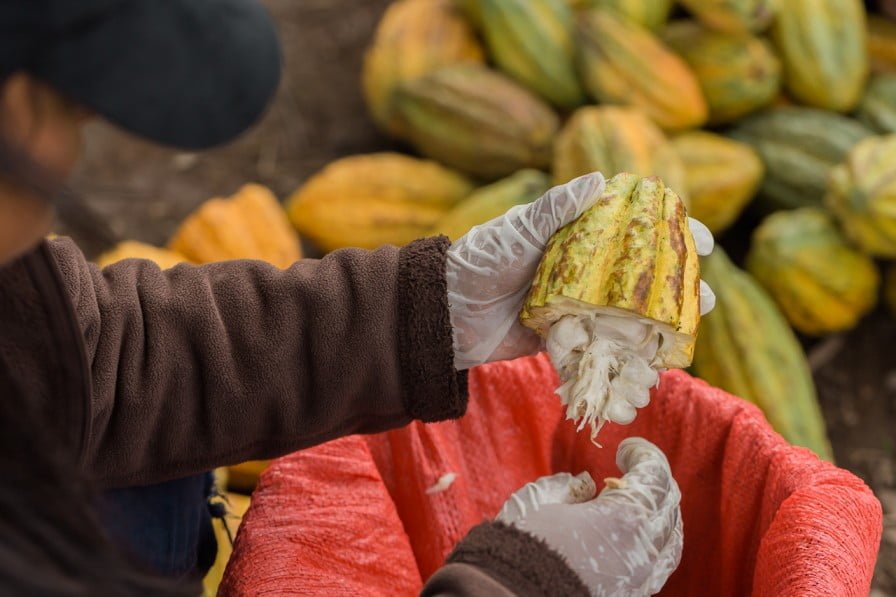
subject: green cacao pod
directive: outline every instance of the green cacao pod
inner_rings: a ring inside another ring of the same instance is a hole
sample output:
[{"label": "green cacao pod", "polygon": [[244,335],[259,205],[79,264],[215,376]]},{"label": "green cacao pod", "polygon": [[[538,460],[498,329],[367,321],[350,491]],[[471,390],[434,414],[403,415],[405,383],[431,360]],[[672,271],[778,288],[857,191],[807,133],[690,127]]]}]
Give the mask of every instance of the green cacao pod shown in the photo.
[{"label": "green cacao pod", "polygon": [[492,58],[497,66],[506,73],[553,104],[565,109],[572,109],[584,103],[586,99],[575,69],[573,35],[574,30],[572,10],[561,0],[475,0],[478,4],[477,12],[481,28]]},{"label": "green cacao pod", "polygon": [[869,14],[867,26],[867,45],[870,62],[870,68],[872,73],[889,73],[896,72],[896,24],[877,15]]},{"label": "green cacao pod", "polygon": [[769,43],[762,39],[748,34],[728,35],[710,30],[692,21],[678,21],[669,25],[663,32],[663,39],[684,58],[696,76],[709,107],[709,124],[729,123],[772,103],[780,90],[781,76],[781,66]]},{"label": "green cacao pod", "polygon": [[703,318],[694,356],[693,371],[707,382],[753,403],[761,409],[772,426],[791,443],[811,449],[822,458],[832,460],[833,456],[809,366],[801,346],[778,307],[761,286],[746,272],[736,267],[718,245],[711,255],[701,259],[701,276],[712,288],[716,296],[715,308]]},{"label": "green cacao pod", "polygon": [[858,115],[860,120],[865,124],[878,132],[888,134],[896,133],[896,73],[876,75],[871,81],[859,106]]},{"label": "green cacao pod", "polygon": [[455,7],[452,0],[400,0],[389,5],[379,24],[372,44],[365,54],[362,76],[362,86],[366,103],[375,122],[381,129],[392,134],[399,134],[392,112],[392,98],[400,82],[414,79],[442,66],[463,62],[484,63],[484,53],[472,29]]},{"label": "green cacao pod", "polygon": [[866,139],[857,144],[849,153],[845,161],[831,171],[826,204],[837,217],[843,229],[852,242],[865,252],[880,257],[896,258],[896,166],[896,134]]},{"label": "green cacao pod", "polygon": [[681,3],[705,25],[709,28],[728,33],[735,33],[758,32],[767,28],[775,16],[776,0],[681,0]]},{"label": "green cacao pod", "polygon": [[490,180],[507,176],[523,168],[546,168],[550,165],[553,140],[559,126],[559,119],[550,107],[535,95],[504,75],[480,65],[457,65],[443,68],[402,85],[395,96],[395,112],[408,141],[422,154],[467,173]]},{"label": "green cacao pod", "polygon": [[747,259],[747,269],[772,296],[793,327],[806,334],[817,336],[846,330],[855,326],[859,319],[875,306],[878,294],[879,275],[874,261],[850,246],[827,211],[821,208],[803,208],[773,214],[767,217],[754,232],[753,241]]},{"label": "green cacao pod", "polygon": [[867,50],[865,10],[861,0],[787,0],[778,4],[778,9],[773,28],[773,37],[784,66],[784,84],[795,99],[805,104],[829,110],[844,112],[852,110],[860,99],[869,70],[869,60]]},{"label": "green cacao pod", "polygon": [[532,202],[548,191],[551,185],[550,177],[546,173],[531,169],[525,169],[489,185],[479,188],[444,215],[434,228],[430,234],[435,235],[442,234],[447,236],[453,241],[464,235],[472,228],[502,215],[514,206]]},{"label": "green cacao pod", "polygon": [[346,247],[374,249],[386,244],[402,245],[427,235],[432,228],[445,214],[473,191],[473,184],[465,177],[437,163],[391,152],[350,156],[334,161],[303,184],[287,201],[287,210],[294,227],[326,252]]},{"label": "green cacao pod", "polygon": [[707,131],[691,131],[672,138],[672,146],[683,162],[685,173],[690,215],[703,223],[715,234],[721,233],[734,223],[743,210],[755,195],[763,178],[764,169],[760,158],[750,146]]},{"label": "green cacao pod", "polygon": [[823,199],[830,170],[844,158],[849,150],[860,140],[873,135],[872,131],[857,121],[842,115],[812,108],[783,106],[771,109],[748,117],[739,123],[730,133],[733,138],[749,144],[758,152],[765,166],[765,176],[760,191],[760,206],[766,211],[818,205]]},{"label": "green cacao pod", "polygon": [[579,176],[595,171],[600,171],[608,178],[625,171],[641,176],[658,176],[678,194],[687,195],[684,168],[680,158],[662,131],[640,111],[636,109],[616,106],[588,106],[579,109],[572,115],[556,138],[554,153],[554,180],[556,184],[562,184]]},{"label": "green cacao pod", "polygon": [[604,103],[628,105],[642,109],[649,117],[666,130],[679,130],[697,127],[705,123],[708,117],[708,108],[695,75],[683,60],[647,29],[607,9],[592,9],[582,13],[579,22],[580,69],[587,90],[598,101]]},{"label": "green cacao pod", "polygon": [[671,12],[674,2],[673,0],[579,0],[572,5],[577,8],[604,8],[611,9],[628,19],[651,30],[657,30],[667,21]]}]

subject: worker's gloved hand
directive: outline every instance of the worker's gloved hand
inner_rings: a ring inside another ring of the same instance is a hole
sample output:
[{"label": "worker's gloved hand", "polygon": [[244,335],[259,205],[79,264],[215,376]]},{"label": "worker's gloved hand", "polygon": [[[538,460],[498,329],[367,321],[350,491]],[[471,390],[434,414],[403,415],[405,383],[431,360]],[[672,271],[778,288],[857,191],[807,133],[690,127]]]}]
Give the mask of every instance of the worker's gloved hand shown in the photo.
[{"label": "worker's gloved hand", "polygon": [[[553,188],[533,203],[513,207],[506,214],[474,228],[451,246],[448,253],[446,270],[450,313],[454,333],[455,367],[461,371],[483,363],[536,354],[545,348],[542,339],[519,323],[518,316],[548,241],[556,231],[573,221],[596,202],[603,192],[606,183],[601,173],[592,173]],[[706,227],[696,220],[689,219],[700,256],[712,252],[713,237]],[[714,304],[715,298],[708,286],[701,282],[701,311],[708,312]]]},{"label": "worker's gloved hand", "polygon": [[645,596],[657,593],[680,562],[683,544],[682,524],[679,505],[680,493],[665,456],[657,447],[641,438],[629,438],[620,444],[617,454],[617,464],[624,473],[619,488],[606,487],[595,499],[595,484],[587,472],[577,476],[562,474],[542,478],[523,487],[506,502],[497,519],[544,540],[547,545],[563,557],[594,596]]}]

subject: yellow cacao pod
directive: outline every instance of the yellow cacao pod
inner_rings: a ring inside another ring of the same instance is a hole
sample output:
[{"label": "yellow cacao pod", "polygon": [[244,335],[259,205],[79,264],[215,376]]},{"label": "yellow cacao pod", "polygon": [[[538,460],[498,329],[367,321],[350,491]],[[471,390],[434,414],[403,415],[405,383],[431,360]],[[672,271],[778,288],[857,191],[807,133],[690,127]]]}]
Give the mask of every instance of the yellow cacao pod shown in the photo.
[{"label": "yellow cacao pod", "polygon": [[290,225],[282,206],[272,192],[264,186],[256,184],[247,184],[231,197],[210,199],[201,205],[183,221],[169,242],[168,248],[185,256],[196,263],[205,263],[236,259],[255,259],[265,261],[280,268],[289,267],[302,257],[300,240]]},{"label": "yellow cacao pod", "polygon": [[696,76],[709,106],[709,124],[729,123],[772,103],[779,92],[781,80],[781,66],[769,43],[763,39],[747,34],[724,34],[710,30],[693,21],[678,21],[669,25],[663,32],[662,39],[680,55],[684,58]]},{"label": "yellow cacao pod", "polygon": [[168,269],[180,263],[190,262],[186,257],[173,251],[136,241],[124,241],[97,257],[96,262],[101,268],[125,259],[147,259],[153,261],[162,269]]},{"label": "yellow cacao pod", "polygon": [[430,233],[430,235],[445,235],[453,241],[461,237],[474,227],[489,221],[504,214],[511,208],[517,205],[530,203],[548,191],[550,187],[550,177],[541,171],[526,169],[489,185],[479,188],[444,215]]},{"label": "yellow cacao pod", "polygon": [[323,250],[330,251],[345,247],[373,249],[387,244],[402,245],[425,236],[446,213],[473,191],[473,184],[464,176],[432,161],[419,159],[396,153],[384,152],[374,154],[350,156],[331,163],[304,183],[287,201],[287,211],[296,229]]},{"label": "yellow cacao pod", "polygon": [[798,339],[775,303],[751,275],[733,265],[722,248],[717,245],[711,255],[701,259],[701,275],[717,296],[714,309],[702,319],[693,362],[693,372],[707,382],[755,404],[763,411],[771,426],[791,443],[811,449],[822,458],[832,460],[833,456],[808,362]]},{"label": "yellow cacao pod", "polygon": [[896,177],[893,172],[896,161],[896,135],[866,138],[851,149],[844,163],[837,166],[830,172],[826,205],[836,216],[849,239],[865,252],[878,257],[896,257]]},{"label": "yellow cacao pod", "polygon": [[572,109],[584,103],[586,98],[577,76],[574,63],[573,24],[573,13],[563,0],[475,0],[478,5],[477,14],[491,57],[500,69],[553,104],[565,109]]},{"label": "yellow cacao pod", "polygon": [[876,15],[870,14],[867,17],[867,46],[870,62],[870,68],[872,73],[891,73],[896,72],[896,23]]},{"label": "yellow cacao pod", "polygon": [[599,313],[648,321],[659,328],[663,339],[656,354],[656,363],[658,367],[677,368],[690,366],[699,320],[699,265],[693,238],[689,228],[684,204],[676,194],[656,177],[643,178],[623,172],[611,178],[597,203],[576,220],[559,231],[550,239],[520,316],[521,323],[545,336],[549,327],[565,315]]},{"label": "yellow cacao pod", "polygon": [[657,30],[666,22],[671,12],[674,0],[571,0],[572,6],[577,9],[588,8],[604,8],[611,9],[628,19],[651,30]]},{"label": "yellow cacao pod", "polygon": [[696,77],[688,65],[673,51],[647,29],[607,9],[592,9],[581,14],[579,21],[579,44],[581,73],[587,90],[596,100],[603,103],[629,105],[640,108],[661,127],[668,130],[678,130],[697,127],[705,123],[708,117],[708,108]]},{"label": "yellow cacao pod", "polygon": [[612,106],[589,106],[578,109],[571,117],[556,138],[554,153],[554,180],[556,184],[562,184],[579,176],[598,170],[608,178],[625,171],[640,176],[657,176],[678,194],[686,196],[686,185],[684,168],[680,158],[662,131],[639,110],[631,108]]},{"label": "yellow cacao pod", "polygon": [[784,84],[794,98],[805,104],[832,111],[845,112],[852,110],[860,99],[869,70],[869,60],[867,51],[865,10],[861,0],[787,0],[778,4],[778,9],[772,31],[773,37],[784,66]]},{"label": "yellow cacao pod", "polygon": [[502,74],[482,66],[459,65],[444,68],[402,86],[396,97],[396,109],[409,141],[424,155],[468,174],[488,180],[495,180],[525,168],[545,169],[550,163],[552,142],[560,121],[550,107],[534,94]]},{"label": "yellow cacao pod", "polygon": [[706,27],[726,33],[737,33],[758,32],[767,28],[775,16],[777,0],[680,0],[682,4],[702,22]]},{"label": "yellow cacao pod", "polygon": [[837,228],[829,213],[820,208],[803,208],[795,210],[778,212],[767,217],[754,232],[752,245],[747,258],[747,268],[760,284],[770,293],[794,328],[806,334],[816,336],[846,330],[855,326],[859,319],[875,306],[878,294],[879,274],[873,261],[850,246]]},{"label": "yellow cacao pod", "polygon": [[672,138],[672,146],[682,160],[685,174],[689,215],[701,221],[715,234],[721,233],[736,221],[743,210],[755,196],[763,179],[764,167],[758,155],[750,146],[707,131],[691,131]]},{"label": "yellow cacao pod", "polygon": [[362,85],[365,99],[374,121],[384,130],[392,134],[401,133],[392,113],[392,98],[396,89],[402,82],[415,79],[439,67],[463,62],[484,63],[484,53],[472,29],[455,6],[453,0],[400,0],[389,5],[377,28],[374,39],[365,55],[362,73]]}]

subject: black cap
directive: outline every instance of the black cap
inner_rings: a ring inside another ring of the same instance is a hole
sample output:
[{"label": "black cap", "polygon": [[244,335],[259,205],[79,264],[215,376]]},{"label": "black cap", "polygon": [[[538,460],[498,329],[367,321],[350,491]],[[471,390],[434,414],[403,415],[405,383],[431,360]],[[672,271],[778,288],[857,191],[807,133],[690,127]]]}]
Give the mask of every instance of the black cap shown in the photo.
[{"label": "black cap", "polygon": [[274,25],[267,11],[255,0],[0,0],[0,74],[22,69],[51,84],[63,94],[131,132],[157,142],[187,149],[203,149],[227,142],[246,130],[261,116],[280,82],[281,53]]}]

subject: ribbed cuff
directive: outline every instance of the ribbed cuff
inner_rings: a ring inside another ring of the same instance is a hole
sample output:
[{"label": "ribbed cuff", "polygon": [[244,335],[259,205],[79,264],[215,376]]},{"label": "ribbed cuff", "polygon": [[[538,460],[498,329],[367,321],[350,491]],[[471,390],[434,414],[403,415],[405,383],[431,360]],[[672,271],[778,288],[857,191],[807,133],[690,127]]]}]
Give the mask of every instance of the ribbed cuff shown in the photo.
[{"label": "ribbed cuff", "polygon": [[457,372],[454,367],[453,335],[447,298],[446,255],[450,242],[447,237],[441,236],[412,242],[401,249],[399,256],[398,332],[405,406],[412,417],[425,423],[458,418],[466,412],[468,394],[466,372]]},{"label": "ribbed cuff", "polygon": [[497,522],[481,524],[473,528],[448,557],[447,563],[462,563],[475,566],[518,595],[539,595],[590,596],[587,588],[562,557],[541,540],[516,528]]}]

